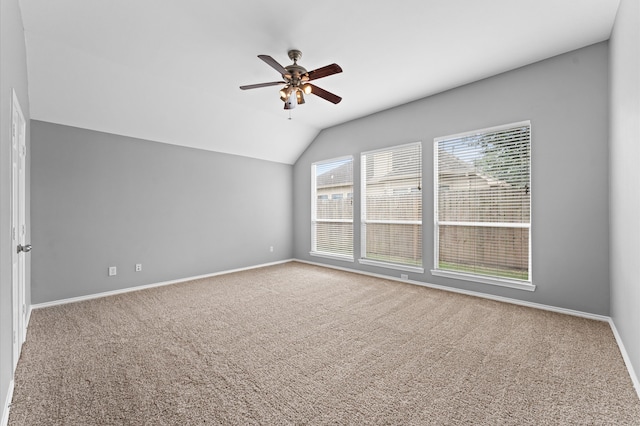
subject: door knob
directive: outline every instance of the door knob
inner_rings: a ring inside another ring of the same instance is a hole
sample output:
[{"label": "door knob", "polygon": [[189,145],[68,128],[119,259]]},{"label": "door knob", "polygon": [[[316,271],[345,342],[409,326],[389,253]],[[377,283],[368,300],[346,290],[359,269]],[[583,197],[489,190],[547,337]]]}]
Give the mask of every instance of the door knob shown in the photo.
[{"label": "door knob", "polygon": [[29,244],[27,244],[23,246],[19,244],[18,243],[17,250],[18,253],[23,252],[27,253],[31,251],[32,250],[32,246]]}]

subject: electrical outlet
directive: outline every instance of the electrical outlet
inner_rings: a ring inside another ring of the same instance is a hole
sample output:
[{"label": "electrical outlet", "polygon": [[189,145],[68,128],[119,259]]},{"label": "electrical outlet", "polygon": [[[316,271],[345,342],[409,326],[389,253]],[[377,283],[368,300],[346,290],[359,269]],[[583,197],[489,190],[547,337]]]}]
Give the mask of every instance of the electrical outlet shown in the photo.
[{"label": "electrical outlet", "polygon": [[271,253],[272,252],[274,251],[274,247],[272,246],[271,245],[269,249]]},{"label": "electrical outlet", "polygon": [[117,270],[116,266],[112,266],[108,268],[108,274],[109,276],[113,276],[117,275]]},{"label": "electrical outlet", "polygon": [[135,267],[135,271],[138,272],[142,271],[142,264],[136,264]]},{"label": "electrical outlet", "polygon": [[401,274],[401,279],[406,280],[408,280],[408,274]]}]

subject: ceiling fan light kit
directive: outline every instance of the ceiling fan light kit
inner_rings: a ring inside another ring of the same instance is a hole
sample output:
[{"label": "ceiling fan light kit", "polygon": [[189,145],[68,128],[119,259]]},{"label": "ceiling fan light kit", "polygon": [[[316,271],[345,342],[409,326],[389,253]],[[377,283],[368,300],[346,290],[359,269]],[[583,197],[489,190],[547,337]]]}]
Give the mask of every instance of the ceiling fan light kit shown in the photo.
[{"label": "ceiling fan light kit", "polygon": [[284,84],[285,86],[279,90],[280,98],[284,103],[284,110],[294,109],[296,105],[300,105],[305,103],[304,94],[313,94],[335,104],[340,102],[342,98],[308,82],[342,72],[341,67],[335,63],[310,71],[299,65],[296,62],[302,58],[302,52],[294,49],[288,52],[288,56],[294,63],[284,67],[270,56],[266,55],[258,55],[258,57],[281,74],[283,80],[279,81],[240,86],[240,89],[245,90],[278,85]]}]

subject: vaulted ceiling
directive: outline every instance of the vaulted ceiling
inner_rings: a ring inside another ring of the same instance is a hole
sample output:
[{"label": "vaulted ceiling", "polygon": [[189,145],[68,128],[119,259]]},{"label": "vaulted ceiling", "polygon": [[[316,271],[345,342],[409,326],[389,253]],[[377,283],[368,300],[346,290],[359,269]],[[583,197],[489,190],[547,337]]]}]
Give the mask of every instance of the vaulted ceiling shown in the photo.
[{"label": "vaulted ceiling", "polygon": [[[25,31],[31,118],[51,122],[162,142],[292,164],[322,129],[585,46],[609,39],[620,0],[331,0],[304,2],[251,0],[233,1],[183,0],[20,0]],[[299,64],[310,70],[335,62],[345,71],[313,82],[317,85],[344,98],[338,105],[308,94],[306,103],[289,112],[284,110],[277,86],[241,91],[239,85],[277,81],[281,76],[256,56],[267,53],[282,65],[291,64],[286,52],[293,48],[303,51]]]}]

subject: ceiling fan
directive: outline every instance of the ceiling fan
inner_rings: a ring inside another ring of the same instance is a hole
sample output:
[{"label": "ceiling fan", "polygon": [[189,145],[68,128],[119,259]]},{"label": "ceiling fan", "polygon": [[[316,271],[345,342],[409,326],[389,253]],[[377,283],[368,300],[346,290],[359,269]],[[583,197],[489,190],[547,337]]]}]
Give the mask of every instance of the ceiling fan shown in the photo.
[{"label": "ceiling fan", "polygon": [[284,103],[284,109],[293,109],[296,105],[305,103],[304,94],[313,94],[337,105],[342,99],[342,98],[315,85],[308,82],[342,72],[341,67],[335,63],[310,71],[296,63],[302,56],[302,52],[298,50],[291,50],[287,52],[289,57],[294,63],[284,67],[270,56],[266,55],[259,55],[257,56],[281,74],[283,81],[278,81],[240,86],[240,89],[245,90],[284,84],[284,87],[280,91],[280,98]]}]

